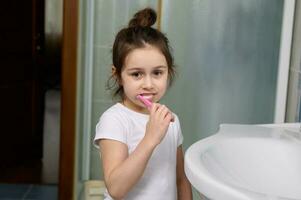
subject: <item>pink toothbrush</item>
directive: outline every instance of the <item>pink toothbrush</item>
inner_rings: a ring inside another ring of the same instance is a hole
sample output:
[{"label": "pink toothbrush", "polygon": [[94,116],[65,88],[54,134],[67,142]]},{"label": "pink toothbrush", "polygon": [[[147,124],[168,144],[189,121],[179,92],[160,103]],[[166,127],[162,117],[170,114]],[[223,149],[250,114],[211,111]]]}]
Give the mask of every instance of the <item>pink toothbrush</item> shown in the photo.
[{"label": "pink toothbrush", "polygon": [[[152,105],[152,102],[145,98],[141,95],[137,95],[137,98],[144,103],[147,108],[150,109]],[[171,122],[174,122],[174,117],[172,114],[172,117]]]},{"label": "pink toothbrush", "polygon": [[137,98],[144,103],[147,108],[151,108],[152,104],[152,102],[145,98],[141,95],[138,95]]}]

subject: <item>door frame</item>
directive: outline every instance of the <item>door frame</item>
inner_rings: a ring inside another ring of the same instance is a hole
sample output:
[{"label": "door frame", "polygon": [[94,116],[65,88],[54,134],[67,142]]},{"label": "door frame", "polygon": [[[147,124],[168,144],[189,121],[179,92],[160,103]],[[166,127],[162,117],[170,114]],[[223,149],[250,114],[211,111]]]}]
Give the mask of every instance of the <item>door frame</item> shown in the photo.
[{"label": "door frame", "polygon": [[275,102],[274,115],[274,123],[284,123],[286,119],[285,118],[286,112],[288,88],[290,63],[292,43],[294,20],[295,8],[296,0],[284,0],[282,20],[281,36],[280,41],[280,47],[278,61],[278,70],[276,92]]},{"label": "door frame", "polygon": [[60,151],[58,197],[59,200],[71,200],[75,199],[74,195],[75,185],[75,166],[76,128],[76,99],[77,83],[76,79],[77,75],[77,58],[78,36],[78,25],[79,21],[78,18],[79,12],[78,8],[79,0],[63,0],[63,22],[62,57],[62,67],[61,110],[61,125],[60,129],[61,133],[60,138]]}]

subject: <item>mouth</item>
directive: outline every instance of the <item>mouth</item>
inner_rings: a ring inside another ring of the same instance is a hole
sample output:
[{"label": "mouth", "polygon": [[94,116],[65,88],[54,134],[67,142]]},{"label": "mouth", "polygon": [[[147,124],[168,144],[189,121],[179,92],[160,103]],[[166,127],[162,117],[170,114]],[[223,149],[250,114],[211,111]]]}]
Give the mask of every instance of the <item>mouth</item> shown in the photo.
[{"label": "mouth", "polygon": [[139,95],[143,96],[146,100],[147,99],[151,101],[154,97],[156,95],[153,93],[143,93]]}]

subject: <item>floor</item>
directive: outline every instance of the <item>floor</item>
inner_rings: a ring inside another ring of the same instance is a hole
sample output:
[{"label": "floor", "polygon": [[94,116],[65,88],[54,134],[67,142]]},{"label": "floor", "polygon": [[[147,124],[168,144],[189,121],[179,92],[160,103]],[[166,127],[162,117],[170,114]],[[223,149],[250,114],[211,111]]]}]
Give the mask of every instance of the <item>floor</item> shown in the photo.
[{"label": "floor", "polygon": [[58,188],[56,184],[45,184],[41,179],[41,171],[42,167],[41,165],[42,161],[31,161],[14,167],[6,168],[2,168],[2,172],[0,176],[0,200],[56,200],[57,198]]},{"label": "floor", "polygon": [[57,200],[57,196],[58,190],[56,185],[44,185],[24,184],[0,184],[0,200]]},{"label": "floor", "polygon": [[44,184],[42,181],[41,175],[42,171],[42,161],[40,160],[28,160],[28,161],[11,165],[2,165],[0,168],[1,173],[0,174],[0,183],[14,184],[18,183],[23,184]]}]

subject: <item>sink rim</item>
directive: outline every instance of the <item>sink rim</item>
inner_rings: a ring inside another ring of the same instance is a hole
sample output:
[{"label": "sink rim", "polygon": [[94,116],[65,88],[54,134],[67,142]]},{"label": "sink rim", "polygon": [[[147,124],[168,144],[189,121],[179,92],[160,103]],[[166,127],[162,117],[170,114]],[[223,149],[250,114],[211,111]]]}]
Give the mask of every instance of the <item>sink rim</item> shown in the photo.
[{"label": "sink rim", "polygon": [[[194,187],[199,191],[206,196],[210,196],[215,195],[217,199],[222,199],[231,198],[235,196],[237,200],[249,200],[249,198],[244,194],[240,192],[236,189],[222,182],[217,179],[202,165],[200,159],[199,161],[199,156],[189,153],[197,148],[199,150],[204,151],[219,141],[220,136],[218,133],[208,137],[195,143],[188,148],[185,154],[185,161],[184,166],[186,175],[189,180]],[[199,166],[201,169],[198,170],[202,172],[195,174],[193,168]],[[191,177],[199,177],[198,179],[204,180],[201,182],[196,182],[195,178]],[[191,164],[196,161],[198,164]],[[220,191],[218,194],[214,191]],[[226,193],[223,191],[228,191]],[[230,192],[230,197],[229,195]]]},{"label": "sink rim", "polygon": [[[268,196],[265,194],[249,191],[243,188],[239,188],[225,183],[220,180],[212,175],[202,163],[200,158],[200,154],[191,154],[192,151],[202,152],[206,152],[207,149],[219,142],[225,138],[229,138],[222,134],[221,128],[220,128],[218,132],[213,135],[196,142],[190,146],[187,150],[185,154],[185,161],[184,166],[186,175],[194,187],[203,194],[209,197],[213,196],[218,199],[249,200],[251,196],[262,198]],[[219,126],[224,127],[229,124],[223,124]],[[294,125],[300,126],[300,123],[294,123]],[[253,125],[246,125],[249,126],[255,126]],[[266,126],[267,127],[274,127],[272,126]],[[196,170],[198,173],[194,173]],[[197,180],[203,180],[201,181],[195,181]],[[261,125],[264,127],[266,125]],[[219,191],[217,195],[217,191]],[[195,168],[198,167],[198,169]]]}]

